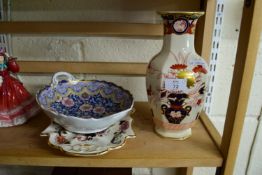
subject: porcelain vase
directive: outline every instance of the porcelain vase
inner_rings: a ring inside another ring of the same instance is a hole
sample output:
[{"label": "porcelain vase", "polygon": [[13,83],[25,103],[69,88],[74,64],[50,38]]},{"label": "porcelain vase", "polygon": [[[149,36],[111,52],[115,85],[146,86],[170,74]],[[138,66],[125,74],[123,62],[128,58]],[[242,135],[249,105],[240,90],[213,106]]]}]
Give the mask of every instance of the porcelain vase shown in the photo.
[{"label": "porcelain vase", "polygon": [[204,103],[207,84],[208,67],[206,62],[196,53],[194,45],[194,32],[198,18],[204,14],[204,12],[172,12],[158,12],[162,17],[164,25],[164,34],[162,50],[149,62],[147,71],[146,80],[147,92],[149,101],[153,114],[154,128],[157,133],[162,136],[182,140],[190,137],[192,133],[191,128],[199,117]]}]

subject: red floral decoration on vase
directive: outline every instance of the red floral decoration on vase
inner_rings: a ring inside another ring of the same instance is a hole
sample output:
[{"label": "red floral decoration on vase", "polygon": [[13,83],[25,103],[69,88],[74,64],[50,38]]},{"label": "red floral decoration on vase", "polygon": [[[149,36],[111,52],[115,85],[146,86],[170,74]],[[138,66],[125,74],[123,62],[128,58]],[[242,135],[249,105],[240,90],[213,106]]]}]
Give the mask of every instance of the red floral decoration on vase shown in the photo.
[{"label": "red floral decoration on vase", "polygon": [[22,82],[18,79],[16,75],[19,71],[19,67],[16,61],[16,58],[10,57],[4,50],[0,50],[0,127],[9,127],[11,126],[20,125],[24,123],[35,114],[38,112],[39,108],[36,102],[34,97],[25,89]]},{"label": "red floral decoration on vase", "polygon": [[202,72],[200,73],[206,74],[207,72],[207,70],[201,65],[197,65],[197,66],[193,68],[193,72],[197,73],[198,72]]},{"label": "red floral decoration on vase", "polygon": [[172,69],[183,69],[187,68],[187,65],[183,64],[175,64],[170,67]]}]

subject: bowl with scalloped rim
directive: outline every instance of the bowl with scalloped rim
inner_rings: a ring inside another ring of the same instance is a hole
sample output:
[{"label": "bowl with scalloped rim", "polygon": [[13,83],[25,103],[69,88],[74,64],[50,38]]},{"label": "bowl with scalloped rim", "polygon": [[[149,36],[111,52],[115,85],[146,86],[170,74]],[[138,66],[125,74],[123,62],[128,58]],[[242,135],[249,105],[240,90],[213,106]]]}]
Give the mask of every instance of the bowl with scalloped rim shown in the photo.
[{"label": "bowl with scalloped rim", "polygon": [[38,103],[43,110],[52,120],[71,132],[82,133],[92,133],[104,130],[119,121],[130,113],[134,104],[134,100],[132,94],[127,90],[111,82],[96,80],[79,80],[69,73],[65,72],[58,72],[53,76],[51,84],[38,91],[36,95],[36,99]]}]

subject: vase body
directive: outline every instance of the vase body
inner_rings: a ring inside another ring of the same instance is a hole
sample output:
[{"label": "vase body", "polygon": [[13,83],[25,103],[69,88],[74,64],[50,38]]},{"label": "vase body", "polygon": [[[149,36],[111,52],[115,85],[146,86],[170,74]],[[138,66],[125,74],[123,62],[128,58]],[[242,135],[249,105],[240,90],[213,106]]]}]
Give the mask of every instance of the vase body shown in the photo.
[{"label": "vase body", "polygon": [[194,43],[194,31],[196,24],[198,18],[203,15],[203,12],[160,12],[164,21],[164,36],[163,47],[160,53],[155,56],[149,63],[147,71],[146,80],[147,92],[149,101],[153,114],[153,119],[155,127],[155,131],[162,136],[182,140],[191,136],[191,128],[198,118],[203,107],[207,83],[207,74],[208,67],[205,61],[195,52]]}]

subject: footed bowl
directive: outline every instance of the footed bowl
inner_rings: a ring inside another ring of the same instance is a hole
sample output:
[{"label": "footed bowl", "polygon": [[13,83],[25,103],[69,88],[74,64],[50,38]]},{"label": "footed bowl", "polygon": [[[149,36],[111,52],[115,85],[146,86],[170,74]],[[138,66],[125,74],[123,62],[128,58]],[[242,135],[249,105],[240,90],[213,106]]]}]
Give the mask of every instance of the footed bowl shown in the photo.
[{"label": "footed bowl", "polygon": [[130,92],[110,82],[95,80],[78,80],[72,75],[66,72],[58,72],[53,77],[51,84],[38,91],[36,98],[37,102],[47,115],[54,121],[69,131],[79,133],[95,133],[106,129],[120,120],[129,114],[133,107],[134,102],[133,97]]}]

